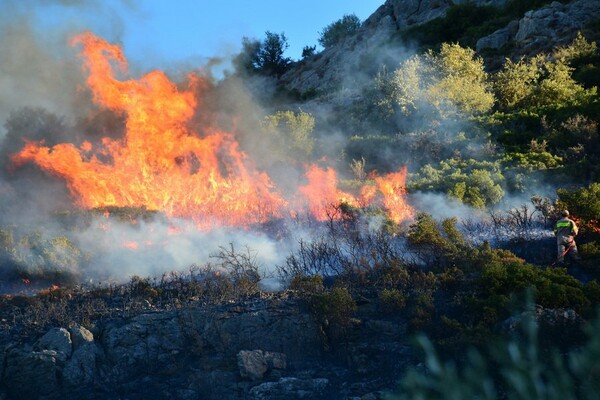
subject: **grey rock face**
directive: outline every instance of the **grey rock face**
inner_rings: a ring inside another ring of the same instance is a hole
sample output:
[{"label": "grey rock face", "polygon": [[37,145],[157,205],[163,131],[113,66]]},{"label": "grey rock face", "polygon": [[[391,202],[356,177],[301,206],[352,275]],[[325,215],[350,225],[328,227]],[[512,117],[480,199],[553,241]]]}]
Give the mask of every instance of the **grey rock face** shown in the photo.
[{"label": "grey rock face", "polygon": [[476,50],[479,51],[490,48],[493,49],[499,49],[506,44],[508,44],[514,37],[519,27],[519,21],[511,21],[506,27],[502,28],[487,36],[479,39],[476,44]]},{"label": "grey rock face", "polygon": [[56,357],[63,362],[72,355],[72,342],[70,332],[64,328],[53,328],[38,340],[34,345],[34,349],[40,351],[48,350],[56,352]]},{"label": "grey rock face", "polygon": [[576,0],[567,4],[563,4],[555,1],[549,5],[534,11],[528,11],[519,22],[519,28],[514,38],[527,54],[542,50],[546,50],[550,47],[568,44],[574,37],[578,30],[582,30],[585,24],[593,20],[598,18],[600,7],[600,0]]},{"label": "grey rock face", "polygon": [[[443,17],[451,6],[463,3],[467,0],[388,0],[371,15],[364,21],[358,33],[308,59],[297,63],[292,69],[282,76],[282,81],[287,88],[303,93],[311,91],[349,91],[348,95],[352,96],[352,90],[357,90],[362,82],[367,76],[369,80],[383,62],[390,62],[397,63],[410,55],[408,50],[397,47],[390,47],[386,45],[395,33],[410,26],[422,24],[436,18]],[[506,4],[507,0],[478,0],[470,2],[479,5],[500,7]],[[367,70],[365,60],[370,60],[367,64],[373,66],[375,70]]]},{"label": "grey rock face", "polygon": [[238,352],[237,359],[240,374],[243,378],[247,378],[254,381],[263,379],[268,371],[276,370],[280,371],[286,369],[286,355],[282,353],[265,352],[261,350],[246,351],[245,350]]},{"label": "grey rock face", "polygon": [[[406,350],[405,329],[391,322],[379,321],[356,325],[358,342],[349,344],[342,354],[324,353],[322,331],[303,304],[295,300],[277,299],[244,304],[191,308],[149,313],[125,319],[119,318],[97,323],[94,336],[85,327],[52,328],[32,345],[12,341],[2,351],[4,361],[0,368],[0,397],[6,394],[11,400],[56,399],[130,399],[153,398],[178,399],[328,399],[348,382],[354,383],[359,379],[377,382],[375,388],[382,388],[382,370],[389,374],[389,388],[396,383],[398,368],[405,368],[412,356]],[[366,393],[374,389],[366,384],[353,391]]]},{"label": "grey rock face", "polygon": [[57,376],[57,352],[53,350],[33,351],[21,348],[13,348],[7,353],[4,374],[4,385],[12,399],[33,399],[55,395],[59,388]]},{"label": "grey rock face", "polygon": [[541,52],[547,52],[558,45],[567,45],[573,40],[577,32],[582,30],[587,23],[598,18],[600,13],[600,0],[576,0],[565,4],[554,2],[537,10],[532,10],[525,13],[516,26],[514,20],[506,27],[478,40],[476,47],[478,52],[486,48],[497,49],[514,40],[520,54],[531,55]]}]

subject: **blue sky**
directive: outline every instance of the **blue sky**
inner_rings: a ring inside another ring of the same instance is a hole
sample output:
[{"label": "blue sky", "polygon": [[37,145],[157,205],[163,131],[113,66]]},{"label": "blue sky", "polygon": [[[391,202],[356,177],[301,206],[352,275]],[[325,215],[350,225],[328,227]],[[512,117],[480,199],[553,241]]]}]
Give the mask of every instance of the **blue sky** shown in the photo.
[{"label": "blue sky", "polygon": [[112,42],[117,41],[121,43],[131,64],[152,64],[151,68],[161,68],[183,62],[193,63],[210,57],[223,56],[234,53],[239,49],[243,36],[263,40],[266,31],[286,34],[289,46],[285,55],[295,60],[300,58],[304,46],[318,45],[319,32],[326,26],[348,14],[355,14],[363,21],[383,4],[385,0],[305,0],[301,1],[281,0],[108,0],[101,1],[87,0],[22,0],[21,11],[31,12],[32,8],[27,4],[36,3],[36,25],[43,31],[49,27],[61,27],[73,30],[88,29]]}]

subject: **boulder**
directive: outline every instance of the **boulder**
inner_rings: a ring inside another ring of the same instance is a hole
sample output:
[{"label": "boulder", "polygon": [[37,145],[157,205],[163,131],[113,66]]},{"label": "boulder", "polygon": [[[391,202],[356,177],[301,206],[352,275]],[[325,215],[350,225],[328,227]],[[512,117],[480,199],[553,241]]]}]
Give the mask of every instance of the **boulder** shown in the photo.
[{"label": "boulder", "polygon": [[282,371],[287,367],[286,355],[282,353],[267,352],[260,350],[251,350],[253,351],[242,350],[237,355],[237,359],[240,376],[254,381],[263,379],[267,373],[269,373],[274,370]]},{"label": "boulder", "polygon": [[64,328],[53,328],[38,340],[34,345],[34,350],[41,351],[47,350],[56,351],[56,357],[62,362],[66,361],[66,359],[70,357],[72,352],[72,344],[71,336],[68,330]]}]

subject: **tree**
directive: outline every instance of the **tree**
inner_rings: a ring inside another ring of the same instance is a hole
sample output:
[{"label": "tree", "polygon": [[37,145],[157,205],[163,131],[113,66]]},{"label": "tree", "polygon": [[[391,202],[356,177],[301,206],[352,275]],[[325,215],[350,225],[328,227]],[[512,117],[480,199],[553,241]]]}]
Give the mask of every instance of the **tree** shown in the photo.
[{"label": "tree", "polygon": [[431,50],[426,54],[425,59],[429,65],[433,80],[427,90],[429,99],[438,109],[445,108],[445,103],[455,106],[463,113],[469,115],[485,113],[490,110],[494,103],[495,99],[493,94],[489,89],[487,81],[488,77],[484,69],[483,58],[475,56],[475,51],[469,48],[464,48],[457,44],[451,44],[443,43],[439,53],[435,53]]},{"label": "tree", "polygon": [[311,57],[315,54],[316,48],[316,46],[304,46],[302,53],[302,59],[305,59]]},{"label": "tree", "polygon": [[488,75],[484,70],[483,59],[475,56],[475,52],[469,48],[464,48],[457,44],[448,44],[444,43],[438,53],[430,51],[423,56],[417,55],[405,61],[394,71],[393,76],[387,83],[392,89],[387,90],[388,96],[380,105],[390,110],[390,102],[405,115],[424,113],[430,111],[432,107],[442,117],[457,113],[467,116],[481,114],[490,110],[495,100],[493,93],[489,90]]},{"label": "tree", "polygon": [[521,59],[516,63],[507,58],[501,70],[494,75],[494,87],[500,106],[506,109],[512,108],[518,105],[530,96],[533,92],[536,83],[540,76],[540,69],[539,67],[540,57],[535,57],[528,61]]},{"label": "tree", "polygon": [[233,64],[237,72],[243,74],[247,74],[256,73],[260,69],[261,65],[259,57],[259,53],[261,48],[261,42],[257,40],[246,37],[242,37],[242,50],[233,60]]},{"label": "tree", "polygon": [[261,69],[265,74],[279,77],[286,71],[291,59],[282,55],[289,46],[284,33],[278,34],[267,31],[266,34],[266,38],[262,43],[262,45],[259,51],[259,57]]},{"label": "tree", "polygon": [[233,62],[238,73],[257,74],[279,77],[286,71],[291,60],[283,55],[285,51],[289,46],[284,33],[278,34],[267,31],[265,40],[261,41],[244,37],[242,40],[242,51],[235,57]]},{"label": "tree", "polygon": [[357,32],[361,25],[360,19],[354,14],[344,15],[340,20],[334,22],[325,27],[321,33],[318,41],[325,49],[338,43],[347,37]]}]

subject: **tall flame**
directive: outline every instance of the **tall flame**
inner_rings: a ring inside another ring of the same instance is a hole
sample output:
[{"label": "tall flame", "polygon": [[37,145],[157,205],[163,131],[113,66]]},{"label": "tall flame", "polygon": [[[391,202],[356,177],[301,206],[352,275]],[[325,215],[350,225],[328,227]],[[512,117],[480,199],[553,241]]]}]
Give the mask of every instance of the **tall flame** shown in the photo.
[{"label": "tall flame", "polygon": [[[308,184],[298,189],[298,199],[288,202],[274,186],[267,174],[254,169],[232,134],[213,128],[205,128],[201,136],[186,126],[200,105],[194,93],[206,83],[199,77],[191,75],[186,89],[179,89],[162,71],[153,71],[136,80],[117,80],[114,72],[127,73],[127,63],[120,47],[112,45],[88,32],[73,38],[72,45],[82,45],[82,54],[88,75],[87,83],[96,103],[126,117],[126,129],[123,139],[103,138],[100,145],[85,142],[78,147],[68,143],[59,144],[49,148],[40,143],[28,142],[20,152],[11,157],[16,166],[33,161],[42,169],[64,180],[77,205],[86,208],[109,206],[134,206],[163,211],[170,216],[191,219],[200,227],[207,228],[217,225],[247,226],[283,216],[300,203],[308,204],[309,211],[318,219],[326,218],[324,207],[328,204],[344,202],[354,206],[375,199],[372,185],[364,188],[362,200],[337,189],[336,172],[330,168],[323,170],[315,166],[308,167],[307,176]],[[411,215],[411,209],[403,200],[406,170],[375,179],[391,218],[398,222]]]}]

